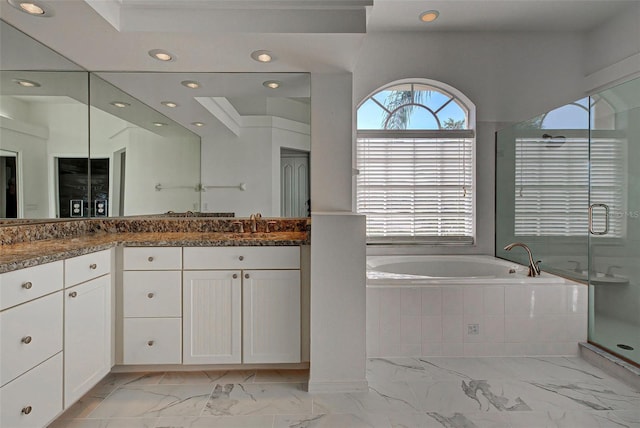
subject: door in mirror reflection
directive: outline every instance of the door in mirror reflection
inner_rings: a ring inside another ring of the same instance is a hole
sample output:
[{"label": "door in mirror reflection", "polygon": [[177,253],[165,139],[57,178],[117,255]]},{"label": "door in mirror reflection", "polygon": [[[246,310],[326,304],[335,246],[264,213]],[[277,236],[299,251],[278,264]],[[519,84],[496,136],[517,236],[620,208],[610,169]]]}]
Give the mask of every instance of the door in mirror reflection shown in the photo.
[{"label": "door in mirror reflection", "polygon": [[5,218],[18,218],[18,197],[17,164],[17,153],[13,152],[0,151],[0,188],[5,190],[0,193],[0,217]]}]

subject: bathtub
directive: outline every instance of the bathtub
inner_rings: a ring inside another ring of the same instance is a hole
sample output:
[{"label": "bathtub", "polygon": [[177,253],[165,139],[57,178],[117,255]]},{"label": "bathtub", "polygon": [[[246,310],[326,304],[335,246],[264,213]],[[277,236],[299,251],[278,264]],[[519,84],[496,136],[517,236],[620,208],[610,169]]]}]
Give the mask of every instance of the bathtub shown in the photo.
[{"label": "bathtub", "polygon": [[579,351],[578,343],[587,340],[588,286],[543,272],[541,276],[532,278],[527,276],[528,267],[488,256],[368,256],[367,261],[366,302],[367,316],[366,320],[367,356],[371,358],[401,357],[468,356],[577,356]]},{"label": "bathtub", "polygon": [[515,284],[560,283],[564,283],[564,279],[544,272],[538,277],[532,278],[527,276],[528,268],[512,262],[488,256],[368,256],[367,261],[367,285],[372,286],[381,284],[394,285],[423,285],[448,283],[465,284],[501,284],[508,283]]}]

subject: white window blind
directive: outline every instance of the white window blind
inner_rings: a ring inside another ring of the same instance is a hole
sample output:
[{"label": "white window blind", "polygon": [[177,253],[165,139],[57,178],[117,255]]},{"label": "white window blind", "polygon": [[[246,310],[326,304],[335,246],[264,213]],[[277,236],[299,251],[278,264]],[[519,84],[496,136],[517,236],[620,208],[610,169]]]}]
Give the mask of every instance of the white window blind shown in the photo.
[{"label": "white window blind", "polygon": [[[621,237],[625,226],[624,202],[625,182],[626,146],[623,141],[613,138],[591,138],[591,146],[587,138],[575,137],[549,141],[538,138],[516,138],[515,184],[515,236],[585,236],[588,232],[588,203],[603,203],[610,207],[608,237]],[[596,231],[603,231],[605,227],[605,217],[604,210],[594,211],[593,226]],[[588,168],[591,161],[591,176]]]},{"label": "white window blind", "polygon": [[446,241],[473,242],[474,225],[473,180],[474,139],[472,131],[432,131],[423,133],[427,138],[410,138],[399,136],[369,136],[359,132],[357,140],[357,212],[367,215],[367,233],[369,242],[405,242]]}]

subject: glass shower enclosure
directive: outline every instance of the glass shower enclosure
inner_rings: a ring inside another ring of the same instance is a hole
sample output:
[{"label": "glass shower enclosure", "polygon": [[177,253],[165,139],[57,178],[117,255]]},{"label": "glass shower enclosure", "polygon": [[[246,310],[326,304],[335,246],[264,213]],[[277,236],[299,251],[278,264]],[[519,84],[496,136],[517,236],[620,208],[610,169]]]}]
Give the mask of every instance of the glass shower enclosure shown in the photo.
[{"label": "glass shower enclosure", "polygon": [[518,241],[526,243],[540,262],[542,270],[585,283],[589,288],[589,341],[635,364],[640,364],[640,79],[635,79],[558,108],[497,132],[496,140],[496,256],[528,265],[525,252],[508,252],[502,249],[507,244]]}]

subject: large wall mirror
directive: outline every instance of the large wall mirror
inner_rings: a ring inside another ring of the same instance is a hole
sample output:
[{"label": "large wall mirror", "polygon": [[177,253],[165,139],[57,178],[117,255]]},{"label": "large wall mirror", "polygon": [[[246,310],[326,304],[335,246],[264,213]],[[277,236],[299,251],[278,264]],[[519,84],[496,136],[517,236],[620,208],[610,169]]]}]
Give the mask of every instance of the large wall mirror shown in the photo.
[{"label": "large wall mirror", "polygon": [[87,72],[1,20],[0,53],[0,216],[4,225],[27,219],[39,219],[155,215],[167,213],[227,213],[243,218],[258,211],[264,216],[300,217],[309,215],[310,95],[310,77],[304,73],[163,73]]}]

